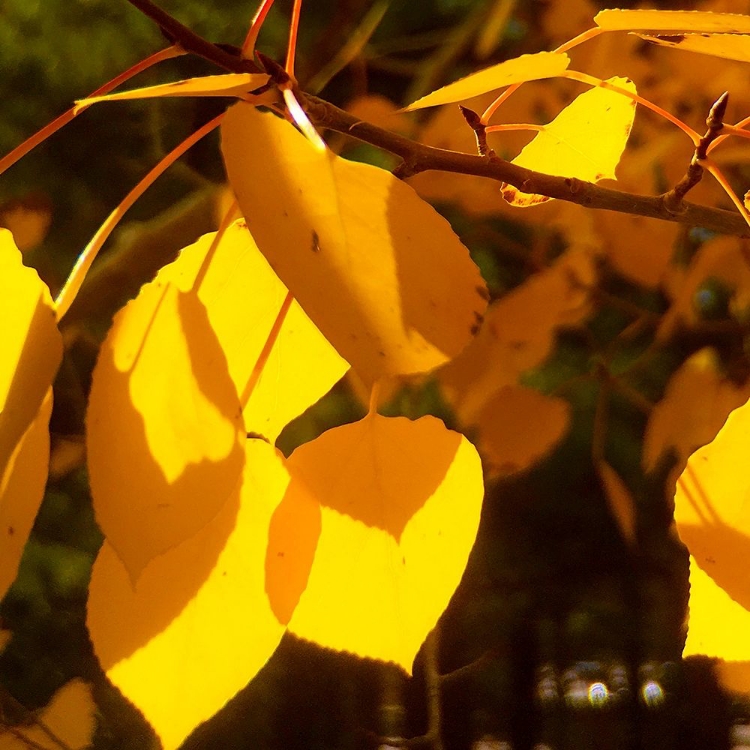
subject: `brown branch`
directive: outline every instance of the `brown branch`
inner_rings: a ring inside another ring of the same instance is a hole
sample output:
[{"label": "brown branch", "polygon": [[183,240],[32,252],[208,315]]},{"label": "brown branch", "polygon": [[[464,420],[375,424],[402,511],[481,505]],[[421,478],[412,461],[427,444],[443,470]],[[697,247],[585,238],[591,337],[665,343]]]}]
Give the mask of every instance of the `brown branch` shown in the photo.
[{"label": "brown branch", "polygon": [[[477,156],[431,147],[365,122],[319,98],[299,92],[294,92],[311,119],[319,128],[327,128],[358,139],[401,157],[404,163],[398,167],[398,176],[405,177],[429,170],[450,172],[483,177],[511,185],[524,192],[537,194],[578,204],[588,208],[608,210],[694,226],[699,226],[721,234],[750,237],[750,229],[740,214],[727,210],[707,207],[682,201],[676,202],[663,196],[644,196],[602,187],[573,178],[556,177],[526,169],[492,156]],[[127,0],[159,25],[166,34],[184,49],[208,60],[231,72],[247,72],[256,69],[252,62],[233,55],[203,39],[148,0]],[[723,100],[721,96],[715,107]]]},{"label": "brown branch", "polygon": [[299,98],[311,119],[318,127],[331,129],[381,148],[402,158],[409,168],[400,172],[411,175],[430,170],[451,172],[484,177],[509,184],[527,193],[535,193],[581,205],[593,209],[601,209],[679,223],[691,226],[699,226],[721,234],[750,237],[750,229],[740,214],[732,211],[683,202],[676,213],[664,203],[664,196],[647,196],[606,188],[576,179],[548,175],[523,168],[501,159],[467,154],[431,147],[365,122],[321,99],[300,93]]},{"label": "brown branch", "polygon": [[685,195],[701,181],[704,171],[701,162],[707,158],[708,147],[716,138],[724,126],[723,119],[725,115],[729,96],[729,92],[724,92],[711,107],[706,123],[708,129],[697,145],[694,155],[688,168],[686,174],[674,188],[663,196],[664,203],[670,211],[677,212],[681,210]]},{"label": "brown branch", "polygon": [[225,50],[220,46],[207,41],[182,24],[176,19],[149,0],[126,0],[132,5],[157,24],[170,41],[177,44],[186,52],[194,54],[205,59],[230,72],[245,73],[259,72],[258,67],[250,60],[246,60]]}]

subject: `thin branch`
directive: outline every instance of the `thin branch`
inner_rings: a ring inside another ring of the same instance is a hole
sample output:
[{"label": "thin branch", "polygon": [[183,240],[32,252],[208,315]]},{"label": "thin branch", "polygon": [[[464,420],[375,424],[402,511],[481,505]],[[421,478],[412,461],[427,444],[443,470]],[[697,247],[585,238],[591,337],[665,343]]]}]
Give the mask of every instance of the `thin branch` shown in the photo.
[{"label": "thin branch", "polygon": [[727,108],[729,93],[725,91],[711,107],[706,123],[708,129],[697,145],[692,159],[685,175],[675,187],[663,196],[664,203],[671,211],[679,211],[685,195],[701,181],[704,171],[701,162],[706,159],[710,145],[718,136],[720,132],[724,127],[723,119]]},{"label": "thin branch", "polygon": [[603,187],[576,179],[547,175],[524,168],[498,158],[490,158],[446,150],[425,145],[365,122],[321,99],[300,93],[298,97],[313,123],[322,128],[327,128],[368,143],[401,157],[406,165],[400,170],[400,176],[409,176],[425,171],[443,171],[484,177],[511,185],[524,192],[535,193],[581,205],[593,209],[602,209],[701,227],[723,234],[750,237],[750,229],[741,216],[735,212],[683,202],[678,212],[673,211],[664,203],[663,196],[645,196]]},{"label": "thin branch", "polygon": [[250,60],[245,60],[228,52],[219,46],[207,41],[192,31],[156,5],[150,0],[126,0],[131,4],[156,23],[167,37],[187,52],[195,54],[231,72],[247,73],[258,72],[258,67]]},{"label": "thin branch", "polygon": [[[701,227],[722,234],[750,237],[750,229],[741,215],[731,211],[682,202],[678,211],[672,210],[662,196],[646,196],[605,188],[573,178],[556,177],[529,170],[499,159],[466,154],[431,147],[362,121],[322,99],[296,91],[296,97],[315,125],[342,133],[390,152],[402,158],[404,162],[398,169],[399,176],[404,177],[430,170],[451,172],[484,177],[511,185],[527,193],[534,193],[578,204],[593,209],[602,209]],[[200,56],[232,72],[248,72],[252,62],[230,54],[219,47],[202,39],[156,6],[149,0],[127,0],[158,23],[162,29],[184,49]]]}]

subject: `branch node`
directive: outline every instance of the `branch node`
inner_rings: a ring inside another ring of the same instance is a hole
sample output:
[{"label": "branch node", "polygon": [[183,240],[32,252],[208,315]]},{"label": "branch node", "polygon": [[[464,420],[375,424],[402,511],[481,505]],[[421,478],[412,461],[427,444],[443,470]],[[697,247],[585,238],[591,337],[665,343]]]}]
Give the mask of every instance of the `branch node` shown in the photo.
[{"label": "branch node", "polygon": [[474,111],[467,107],[459,105],[460,110],[467,123],[474,132],[477,143],[478,155],[491,158],[496,156],[494,150],[489,147],[487,141],[486,125],[481,120],[480,116]]}]

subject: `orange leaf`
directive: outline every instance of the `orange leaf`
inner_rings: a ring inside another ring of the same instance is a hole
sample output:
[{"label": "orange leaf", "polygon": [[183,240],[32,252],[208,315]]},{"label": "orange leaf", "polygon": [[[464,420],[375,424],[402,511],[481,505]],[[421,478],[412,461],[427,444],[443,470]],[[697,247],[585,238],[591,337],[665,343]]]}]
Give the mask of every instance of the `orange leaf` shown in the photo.
[{"label": "orange leaf", "polygon": [[599,12],[593,20],[601,28],[607,31],[636,31],[641,30],[677,32],[684,31],[719,33],[750,33],[750,16],[737,14],[693,11],[624,10],[618,9],[607,9]]},{"label": "orange leaf", "polygon": [[[615,170],[628,140],[635,113],[635,102],[622,94],[597,85],[579,96],[569,105],[530,142],[511,163],[551,175],[573,178],[596,183],[602,179],[615,179]],[[526,207],[550,200],[547,196],[523,193],[510,185],[503,188],[503,197],[512,205]],[[607,82],[635,93],[635,85],[628,79],[614,77]]]},{"label": "orange leaf", "polygon": [[636,540],[636,506],[634,498],[622,479],[612,467],[605,460],[601,460],[595,465],[604,489],[609,508],[626,543],[633,544]]},{"label": "orange leaf", "polygon": [[469,75],[437,90],[421,98],[404,109],[408,111],[461,101],[514,84],[558,76],[566,70],[570,62],[567,54],[555,52],[540,52],[533,54],[528,54],[505,61]]},{"label": "orange leaf", "polygon": [[321,533],[307,585],[292,616],[290,632],[329,648],[348,651],[360,656],[395,662],[408,672],[419,647],[442,613],[460,580],[477,531],[483,493],[481,463],[472,445],[459,434],[446,429],[439,420],[427,416],[415,422],[372,414],[359,422],[334,429],[296,450],[287,462],[292,478],[290,493],[298,482],[321,503]]},{"label": "orange leaf", "polygon": [[654,408],[649,419],[644,439],[643,464],[647,471],[653,470],[661,456],[670,449],[676,453],[677,462],[675,476],[682,472],[691,454],[697,449],[714,439],[732,410],[744,404],[750,396],[750,386],[739,387],[721,372],[718,356],[714,349],[704,348],[687,359],[669,381],[663,398]]},{"label": "orange leaf", "polygon": [[327,150],[319,151],[289,123],[241,103],[229,110],[222,126],[224,158],[231,183],[257,245],[314,323],[369,384],[385,375],[428,371],[456,355],[471,338],[487,302],[484,284],[467,251],[446,222],[408,186],[383,169],[343,160]]},{"label": "orange leaf", "polygon": [[244,474],[240,484],[218,514],[193,537],[150,562],[134,586],[110,544],[106,541],[94,565],[90,590],[87,622],[97,656],[111,681],[141,710],[157,732],[165,750],[176,749],[196,726],[213,715],[260,670],[276,647],[285,629],[272,612],[265,590],[264,569],[270,521],[290,481],[282,459],[264,440],[247,440]]},{"label": "orange leaf", "polygon": [[480,413],[488,399],[502,386],[516,384],[520,374],[542,363],[552,351],[557,330],[567,325],[575,325],[587,316],[591,308],[589,289],[596,278],[595,265],[591,250],[585,248],[570,249],[549,268],[534,275],[491,306],[479,334],[459,356],[440,370],[438,376],[447,398],[467,423]]},{"label": "orange leaf", "polygon": [[85,750],[92,747],[94,731],[96,726],[96,707],[92,698],[90,686],[77,678],[63,685],[55,694],[50,702],[38,715],[38,721],[32,720],[31,724],[15,727],[13,734],[0,728],[0,750],[28,750],[32,747],[36,750]]}]

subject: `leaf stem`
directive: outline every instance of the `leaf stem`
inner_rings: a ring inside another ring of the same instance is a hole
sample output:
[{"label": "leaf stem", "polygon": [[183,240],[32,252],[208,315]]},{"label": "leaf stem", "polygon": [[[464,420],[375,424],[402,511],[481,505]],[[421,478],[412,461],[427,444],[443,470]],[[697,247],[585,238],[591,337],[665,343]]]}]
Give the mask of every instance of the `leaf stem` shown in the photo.
[{"label": "leaf stem", "polygon": [[261,4],[252,20],[251,25],[248,31],[242,46],[242,55],[246,58],[253,58],[258,36],[261,28],[269,11],[273,5],[274,0],[262,0]]},{"label": "leaf stem", "polygon": [[[10,152],[0,159],[0,175],[22,158],[38,145],[70,122],[79,114],[89,107],[74,105],[16,147]],[[132,66],[89,94],[87,98],[108,94],[113,89],[159,62],[183,55],[184,51],[178,45],[173,45],[151,55]]]},{"label": "leaf stem", "polygon": [[302,0],[294,0],[290,25],[289,37],[285,67],[285,71],[291,79],[294,79],[295,59],[300,17],[302,4]]},{"label": "leaf stem", "polygon": [[102,224],[78,258],[69,276],[55,301],[58,322],[62,319],[74,301],[92,264],[104,243],[127,211],[164,171],[202,138],[216,128],[224,117],[222,113],[197,130],[162,159],[127,195]]}]

